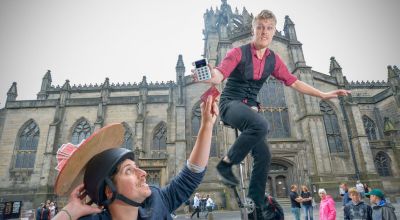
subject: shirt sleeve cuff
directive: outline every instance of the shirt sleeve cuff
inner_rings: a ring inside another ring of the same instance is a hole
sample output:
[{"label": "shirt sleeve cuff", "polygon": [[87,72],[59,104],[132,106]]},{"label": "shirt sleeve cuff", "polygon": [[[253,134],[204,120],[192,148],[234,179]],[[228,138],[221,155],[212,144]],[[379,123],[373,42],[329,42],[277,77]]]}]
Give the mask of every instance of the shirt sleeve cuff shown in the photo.
[{"label": "shirt sleeve cuff", "polygon": [[204,171],[205,169],[205,167],[198,166],[194,164],[190,163],[187,159],[187,166],[189,169],[190,170],[195,173],[200,173]]}]

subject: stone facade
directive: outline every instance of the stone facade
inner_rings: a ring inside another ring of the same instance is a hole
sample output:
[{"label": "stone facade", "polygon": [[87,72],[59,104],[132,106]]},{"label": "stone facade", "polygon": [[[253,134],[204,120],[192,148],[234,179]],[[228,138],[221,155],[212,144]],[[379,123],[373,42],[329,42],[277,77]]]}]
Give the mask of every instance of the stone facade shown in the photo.
[{"label": "stone facade", "polygon": [[[66,198],[57,198],[53,193],[53,186],[57,173],[55,169],[57,148],[64,143],[70,142],[84,131],[91,133],[110,123],[123,122],[126,128],[126,147],[135,151],[140,166],[148,172],[148,182],[158,185],[165,185],[183,166],[195,142],[199,120],[199,97],[207,88],[205,84],[192,83],[183,63],[183,57],[179,55],[176,66],[176,80],[165,83],[148,82],[145,76],[140,83],[114,84],[107,77],[102,85],[71,85],[67,79],[63,86],[53,86],[50,71],[45,74],[36,100],[17,100],[17,83],[13,84],[8,92],[5,108],[0,110],[0,201],[23,200],[25,209],[34,208],[47,198],[59,200],[62,205]],[[282,57],[291,72],[301,80],[324,91],[342,88],[352,90],[352,96],[323,102],[317,98],[299,94],[274,79],[268,80],[260,93],[259,100],[263,106],[265,116],[270,122],[272,130],[266,140],[272,152],[272,165],[267,184],[267,191],[279,198],[286,198],[291,184],[308,185],[314,193],[321,186],[337,198],[339,183],[344,182],[354,185],[357,178],[373,187],[382,187],[389,196],[394,197],[400,194],[400,70],[395,66],[388,66],[388,80],[384,82],[348,82],[335,58],[331,57],[329,74],[320,73],[307,66],[303,56],[302,45],[297,39],[294,22],[286,15],[284,30],[276,32],[271,48]],[[214,66],[220,62],[228,50],[251,40],[250,29],[253,16],[244,8],[241,13],[232,10],[225,0],[219,8],[207,10],[204,15],[205,27],[203,31],[205,40],[204,55]],[[235,139],[233,130],[218,124],[214,127],[212,151],[206,176],[199,189],[201,193],[210,193],[220,207],[234,208],[235,204],[230,191],[219,181],[215,166]],[[244,178],[247,183],[250,176],[252,163],[250,155],[244,162]],[[38,141],[32,149],[21,144],[28,136]],[[21,162],[24,155],[33,160],[32,167]],[[33,136],[29,128],[37,129]]]}]

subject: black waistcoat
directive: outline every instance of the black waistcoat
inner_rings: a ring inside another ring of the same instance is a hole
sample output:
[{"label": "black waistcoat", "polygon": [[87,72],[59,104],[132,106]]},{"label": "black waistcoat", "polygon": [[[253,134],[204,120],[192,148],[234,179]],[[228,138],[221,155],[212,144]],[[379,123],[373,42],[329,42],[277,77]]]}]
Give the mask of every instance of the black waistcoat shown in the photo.
[{"label": "black waistcoat", "polygon": [[228,100],[239,100],[241,101],[246,100],[245,103],[251,106],[257,106],[257,96],[259,91],[268,77],[271,75],[274,70],[275,66],[275,56],[274,52],[270,49],[270,53],[265,60],[264,69],[261,77],[258,81],[253,79],[254,71],[251,50],[251,44],[247,44],[240,47],[242,54],[241,60],[237,66],[230,75],[227,80],[226,85],[221,95],[221,101]]}]

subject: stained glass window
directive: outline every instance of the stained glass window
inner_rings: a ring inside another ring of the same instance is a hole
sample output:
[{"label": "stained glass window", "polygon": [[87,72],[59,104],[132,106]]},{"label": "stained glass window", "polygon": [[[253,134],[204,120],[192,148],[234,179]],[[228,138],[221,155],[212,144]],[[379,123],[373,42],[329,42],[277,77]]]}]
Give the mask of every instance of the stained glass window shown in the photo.
[{"label": "stained glass window", "polygon": [[365,132],[368,138],[368,140],[377,140],[376,129],[376,127],[374,121],[367,116],[365,115],[363,115],[362,118],[365,130]]},{"label": "stained glass window", "polygon": [[165,122],[160,122],[157,126],[154,133],[153,138],[153,143],[152,150],[166,150],[167,136],[167,127]]},{"label": "stained glass window", "polygon": [[121,147],[131,150],[133,150],[133,141],[132,132],[128,125],[124,123],[123,123],[125,130],[124,138],[124,142],[122,146]]},{"label": "stained glass window", "polygon": [[268,122],[269,128],[268,138],[281,138],[290,137],[290,130],[288,110],[286,103],[283,86],[281,82],[271,77],[263,86],[260,91],[258,96],[258,100],[260,103],[263,110],[263,113],[262,113]]},{"label": "stained glass window", "polygon": [[378,152],[374,159],[374,162],[379,176],[390,176],[392,175],[391,170],[391,162],[389,157],[385,152],[379,151],[381,152]]},{"label": "stained glass window", "polygon": [[15,162],[14,168],[34,168],[36,153],[38,145],[39,137],[40,133],[39,128],[35,122],[31,121],[22,128],[22,132],[20,134],[18,138],[18,146],[16,151]]},{"label": "stained glass window", "polygon": [[75,127],[72,134],[72,138],[71,143],[76,145],[81,143],[83,140],[88,138],[91,134],[91,128],[89,123],[85,120],[81,120]]},{"label": "stained glass window", "polygon": [[338,152],[342,152],[344,151],[343,144],[340,132],[337,116],[335,112],[331,106],[326,102],[321,100],[320,105],[320,109],[323,114],[324,123],[330,152],[334,153]]}]

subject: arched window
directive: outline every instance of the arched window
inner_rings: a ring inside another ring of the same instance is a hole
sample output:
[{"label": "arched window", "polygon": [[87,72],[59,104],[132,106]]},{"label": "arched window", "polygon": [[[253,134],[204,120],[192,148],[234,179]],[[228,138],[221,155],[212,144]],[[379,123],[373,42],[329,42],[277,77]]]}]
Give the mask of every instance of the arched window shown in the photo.
[{"label": "arched window", "polygon": [[165,122],[160,122],[156,127],[153,134],[153,143],[152,150],[166,150],[167,136],[167,127]]},{"label": "arched window", "polygon": [[[192,146],[190,147],[193,147],[197,139],[198,132],[200,128],[201,113],[200,104],[201,103],[197,103],[193,109],[192,112],[191,124],[192,130],[191,129],[192,142]],[[218,156],[217,145],[217,141],[216,137],[217,131],[217,126],[213,126],[212,137],[211,147],[210,152],[210,157],[216,157]]]},{"label": "arched window", "polygon": [[342,139],[340,134],[340,130],[336,113],[328,103],[324,101],[320,101],[320,109],[323,114],[324,123],[330,152],[334,153],[337,152],[342,152],[344,151]]},{"label": "arched window", "polygon": [[390,176],[392,175],[391,170],[391,162],[389,157],[385,152],[379,151],[381,152],[378,152],[374,159],[374,162],[379,176]]},{"label": "arched window", "polygon": [[147,174],[146,181],[147,184],[154,186],[160,187],[161,179],[160,171],[158,170],[145,170]]},{"label": "arched window", "polygon": [[39,128],[36,123],[32,120],[31,120],[23,127],[18,138],[17,142],[18,144],[16,150],[15,161],[14,168],[34,168],[35,159],[37,150],[40,132]]},{"label": "arched window", "polygon": [[367,116],[365,115],[362,116],[363,123],[365,130],[365,132],[368,138],[368,140],[377,140],[376,129],[376,127],[374,121]]},{"label": "arched window", "polygon": [[131,150],[135,149],[134,148],[133,145],[133,141],[132,132],[128,125],[125,123],[123,123],[125,130],[124,138],[124,142],[121,147]]},{"label": "arched window", "polygon": [[87,120],[81,120],[75,127],[72,133],[72,138],[71,143],[75,145],[80,144],[83,140],[88,138],[91,134],[91,127]]},{"label": "arched window", "polygon": [[290,137],[290,130],[288,110],[286,103],[283,85],[281,82],[271,77],[263,86],[260,91],[258,96],[258,100],[261,104],[264,113],[262,113],[267,120],[268,121],[270,130],[268,134],[268,138],[281,138]]}]

